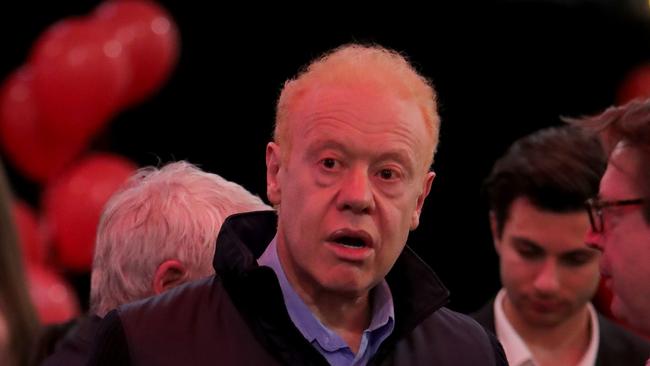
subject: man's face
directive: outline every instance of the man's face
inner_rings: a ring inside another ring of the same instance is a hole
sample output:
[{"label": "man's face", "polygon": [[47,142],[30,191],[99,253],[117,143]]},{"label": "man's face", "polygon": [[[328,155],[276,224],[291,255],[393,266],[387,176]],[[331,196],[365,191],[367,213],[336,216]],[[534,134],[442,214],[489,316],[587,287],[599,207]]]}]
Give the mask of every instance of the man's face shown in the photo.
[{"label": "man's face", "polygon": [[291,126],[291,150],[286,160],[281,159],[281,146],[271,142],[267,148],[267,189],[270,201],[279,206],[278,251],[281,262],[289,279],[299,292],[311,297],[324,293],[353,297],[364,296],[387,274],[405,245],[409,230],[417,227],[422,206],[434,176],[425,166],[431,141],[419,108],[415,103],[398,99],[391,94],[362,86],[349,89],[325,87],[309,91],[293,108],[289,122]]},{"label": "man's face", "polygon": [[535,327],[551,327],[559,324],[581,311],[594,294],[599,280],[598,251],[584,246],[584,237],[589,225],[587,212],[558,213],[540,210],[523,196],[514,200],[510,208],[509,217],[504,226],[501,238],[496,235],[494,217],[492,221],[492,225],[496,249],[499,254],[502,283],[507,292],[504,302],[506,314],[515,322],[519,321]]},{"label": "man's face", "polygon": [[[604,251],[601,269],[603,275],[613,292],[612,307],[613,313],[650,335],[650,228],[643,218],[642,205],[611,207],[603,209],[604,233],[597,234],[590,231],[587,237],[587,242],[596,245]],[[641,194],[634,184],[636,173],[640,163],[637,149],[619,145],[613,152],[600,185],[600,199],[604,201],[612,201],[641,198]]]}]

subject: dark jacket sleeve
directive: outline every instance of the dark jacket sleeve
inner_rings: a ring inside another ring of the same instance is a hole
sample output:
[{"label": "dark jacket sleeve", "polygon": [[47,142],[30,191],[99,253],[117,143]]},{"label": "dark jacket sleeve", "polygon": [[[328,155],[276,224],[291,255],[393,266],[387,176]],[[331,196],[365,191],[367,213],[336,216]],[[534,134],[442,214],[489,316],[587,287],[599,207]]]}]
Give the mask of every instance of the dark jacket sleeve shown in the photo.
[{"label": "dark jacket sleeve", "polygon": [[129,351],[128,346],[120,318],[116,309],[107,314],[100,324],[91,352],[88,366],[118,365],[127,366],[132,365],[129,355]]}]

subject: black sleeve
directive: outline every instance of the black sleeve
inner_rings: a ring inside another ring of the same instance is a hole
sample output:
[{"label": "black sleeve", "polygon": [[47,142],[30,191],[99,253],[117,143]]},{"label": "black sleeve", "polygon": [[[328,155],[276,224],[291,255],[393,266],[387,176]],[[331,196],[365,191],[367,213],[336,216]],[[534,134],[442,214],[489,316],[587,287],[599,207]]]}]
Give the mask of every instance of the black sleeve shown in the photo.
[{"label": "black sleeve", "polygon": [[128,366],[132,365],[129,355],[129,351],[128,346],[120,318],[116,309],[107,314],[100,324],[94,343],[91,349],[90,358],[87,366],[119,365]]}]

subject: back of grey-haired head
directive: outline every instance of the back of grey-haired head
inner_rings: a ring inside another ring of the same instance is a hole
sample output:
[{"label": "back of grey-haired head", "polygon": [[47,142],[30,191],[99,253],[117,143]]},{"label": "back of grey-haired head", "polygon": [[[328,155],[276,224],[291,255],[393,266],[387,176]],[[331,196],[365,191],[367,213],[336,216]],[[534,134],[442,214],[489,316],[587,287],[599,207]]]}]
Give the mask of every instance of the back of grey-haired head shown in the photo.
[{"label": "back of grey-haired head", "polygon": [[101,316],[119,305],[152,295],[153,279],[156,268],[163,262],[170,259],[177,259],[187,268],[190,280],[213,274],[212,260],[217,235],[225,218],[232,214],[241,212],[272,209],[259,198],[237,184],[226,180],[215,174],[204,172],[188,162],[181,161],[169,164],[161,168],[149,167],[140,169],[132,176],[121,190],[112,196],[105,207],[98,227],[91,283],[91,311]]}]

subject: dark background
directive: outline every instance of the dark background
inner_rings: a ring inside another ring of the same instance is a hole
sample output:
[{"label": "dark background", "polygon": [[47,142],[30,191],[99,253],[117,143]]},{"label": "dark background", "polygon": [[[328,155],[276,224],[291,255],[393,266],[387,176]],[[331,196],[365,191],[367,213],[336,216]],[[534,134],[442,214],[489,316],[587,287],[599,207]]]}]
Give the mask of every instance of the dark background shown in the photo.
[{"label": "dark background", "polygon": [[[432,79],[438,91],[442,121],[440,145],[434,166],[437,176],[424,211],[420,228],[411,235],[411,245],[432,266],[452,292],[450,307],[462,311],[475,310],[499,289],[498,269],[489,234],[485,200],[479,188],[494,162],[515,139],[540,128],[561,123],[558,116],[576,116],[595,113],[616,102],[617,89],[625,74],[633,67],[650,60],[650,12],[647,1],[543,1],[523,0],[519,1],[483,1],[479,5],[461,1],[436,2],[424,8],[407,4],[367,7],[314,2],[297,9],[264,8],[251,4],[219,6],[197,1],[159,1],[170,11],[180,29],[182,48],[178,66],[165,87],[147,101],[118,115],[92,145],[94,151],[111,151],[125,156],[142,166],[184,158],[245,187],[265,198],[264,149],[271,135],[275,101],[283,82],[312,58],[333,47],[352,41],[373,42],[405,52],[422,73]],[[47,26],[65,17],[90,13],[99,1],[4,2],[0,10],[0,79],[23,63],[33,42]],[[41,187],[21,176],[7,160],[10,179],[18,196],[38,207]],[[83,293],[89,282],[76,279],[77,288]]]}]

